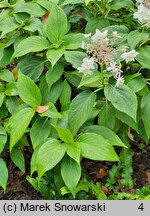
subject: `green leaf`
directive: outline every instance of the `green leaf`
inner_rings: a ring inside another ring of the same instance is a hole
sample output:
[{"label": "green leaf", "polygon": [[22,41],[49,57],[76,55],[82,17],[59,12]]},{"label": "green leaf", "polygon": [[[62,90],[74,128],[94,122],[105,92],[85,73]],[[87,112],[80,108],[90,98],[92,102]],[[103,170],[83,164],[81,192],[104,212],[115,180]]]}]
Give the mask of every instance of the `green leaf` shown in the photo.
[{"label": "green leaf", "polygon": [[71,88],[69,84],[66,80],[64,80],[62,88],[62,90],[59,100],[60,98],[60,102],[62,106],[66,106],[65,105],[70,103],[71,97]]},{"label": "green leaf", "polygon": [[91,182],[89,182],[89,188],[92,192],[92,193],[96,198],[98,200],[108,200],[108,198],[102,189],[102,188],[99,182],[98,182],[95,184],[94,184]]},{"label": "green leaf", "polygon": [[37,159],[37,164],[38,174],[39,180],[42,177],[45,172],[51,169],[57,165],[61,160],[64,157],[66,149],[66,146],[64,145],[59,141],[55,139],[50,139],[42,145],[38,152]]},{"label": "green leaf", "polygon": [[46,10],[51,11],[51,4],[53,3],[58,4],[59,0],[49,0],[51,1],[47,0],[49,1],[41,0],[36,0],[37,3],[46,9]]},{"label": "green leaf", "polygon": [[71,103],[70,110],[69,108],[68,120],[68,124],[71,131],[74,136],[78,131],[81,126],[87,121],[92,112],[94,105],[95,99],[96,101],[96,96],[95,94],[91,92],[85,92],[87,91],[80,93],[79,95],[75,97]]},{"label": "green leaf", "polygon": [[110,25],[110,24],[108,20],[108,19],[103,18],[99,17],[100,18],[96,17],[90,17],[89,19],[88,17],[88,21],[85,29],[85,33],[90,33],[94,34],[96,30],[97,29],[101,30],[102,29]]},{"label": "green leaf", "polygon": [[4,128],[0,125],[0,154],[1,154],[5,146],[7,139],[7,134]]},{"label": "green leaf", "polygon": [[49,135],[51,130],[51,126],[49,120],[48,120],[44,118],[39,118],[41,119],[36,120],[32,126],[30,132],[30,134],[32,145],[34,149],[40,144],[47,138],[48,138]]},{"label": "green leaf", "polygon": [[145,32],[140,32],[137,30],[133,31],[131,31],[128,36],[128,44],[130,45],[131,49],[134,49],[139,43],[140,42],[143,40],[146,40],[149,36],[149,34]]},{"label": "green leaf", "polygon": [[128,37],[129,31],[129,29],[124,25],[111,25],[102,29],[102,32],[106,30],[108,30],[108,36],[112,37],[113,32],[117,31],[117,32],[121,37],[120,39],[119,37],[115,43],[115,45],[124,45],[124,44]]},{"label": "green leaf", "polygon": [[142,118],[146,132],[148,138],[150,138],[150,117],[149,113],[150,107],[150,92],[148,92],[142,97],[141,104],[141,108]]},{"label": "green leaf", "polygon": [[108,8],[111,10],[118,10],[122,8],[127,8],[125,7],[130,8],[134,8],[134,4],[133,4],[132,0],[125,0],[121,1],[115,0],[113,0],[108,3]]},{"label": "green leaf", "polygon": [[46,81],[48,85],[49,89],[50,89],[53,84],[60,79],[60,78],[64,71],[64,65],[61,63],[57,63],[54,67],[50,68],[46,73]]},{"label": "green leaf", "polygon": [[20,149],[16,148],[13,148],[12,152],[11,153],[11,158],[15,165],[24,173],[25,173],[25,161],[23,153]]},{"label": "green leaf", "polygon": [[103,90],[103,76],[97,71],[93,71],[95,72],[91,75],[82,76],[81,82],[80,83],[78,87],[79,88],[83,86],[90,87],[96,87],[100,88],[100,86]]},{"label": "green leaf", "polygon": [[32,178],[29,176],[27,176],[26,179],[32,186],[34,189],[40,192],[39,185],[38,187],[38,182],[37,178]]},{"label": "green leaf", "polygon": [[6,98],[6,106],[10,113],[12,114],[17,106],[19,105],[19,102],[16,97],[10,97],[12,96]]},{"label": "green leaf", "polygon": [[46,49],[48,49],[49,45],[49,43],[45,37],[39,36],[31,36],[27,38],[22,40],[18,45],[13,55],[13,58],[22,56],[28,53],[33,52],[37,52],[42,51]]},{"label": "green leaf", "polygon": [[114,114],[116,117],[117,118],[122,122],[124,123],[135,130],[135,132],[136,130],[138,134],[139,133],[138,129],[139,131],[138,126],[137,124],[134,119],[133,121],[133,118],[132,118],[128,115],[122,112],[121,112],[118,110],[114,108]]},{"label": "green leaf", "polygon": [[[104,92],[106,97],[112,104],[115,108],[122,112],[123,112],[128,115],[136,121],[137,109],[137,98],[134,92],[130,88],[125,85],[123,85],[119,87],[115,87],[110,84],[105,87]],[[131,105],[132,103],[132,107]]]},{"label": "green leaf", "polygon": [[15,80],[14,79],[12,72],[6,69],[5,70],[1,70],[0,73],[0,79],[7,82],[11,82]]},{"label": "green leaf", "polygon": [[65,72],[65,76],[69,82],[70,83],[76,87],[78,88],[79,85],[81,81],[82,76],[81,73],[79,73],[76,71],[74,72],[68,73],[70,72],[66,73]]},{"label": "green leaf", "polygon": [[121,140],[113,131],[106,127],[102,126],[94,125],[92,125],[90,126],[85,129],[85,133],[95,133],[100,135],[107,140],[108,140],[111,145],[115,146],[126,147],[126,146]]},{"label": "green leaf", "polygon": [[10,47],[5,48],[3,52],[3,56],[1,60],[0,61],[0,66],[3,67],[11,63],[11,59],[14,52],[14,50],[12,46],[8,46]]},{"label": "green leaf", "polygon": [[45,76],[43,76],[42,80],[41,78],[40,87],[39,85],[42,96],[42,102],[43,104],[47,104],[49,102],[56,103],[56,102],[60,95],[62,90],[62,81],[60,78],[56,83],[55,82],[52,86],[50,90],[46,81]]},{"label": "green leaf", "polygon": [[0,3],[0,8],[7,8],[8,7],[9,9],[10,5],[8,2],[3,1],[1,2]]},{"label": "green leaf", "polygon": [[36,16],[40,17],[44,15],[46,12],[46,10],[42,7],[36,3],[34,2],[29,2],[25,3],[15,4],[14,9],[14,11],[12,12],[17,13],[25,12],[32,15],[32,16]]},{"label": "green leaf", "polygon": [[1,185],[5,193],[6,191],[6,187],[8,179],[8,170],[5,162],[1,157],[0,160],[0,174],[1,172],[0,179],[0,187]]},{"label": "green leaf", "polygon": [[84,0],[64,0],[61,4],[62,6],[70,4],[74,5],[75,4],[84,3]]},{"label": "green leaf", "polygon": [[0,92],[0,108],[2,106],[5,96],[3,92]]},{"label": "green leaf", "polygon": [[54,67],[54,66],[62,56],[63,55],[65,51],[64,47],[61,47],[57,49],[49,49],[46,54],[47,59],[51,62],[52,67]]},{"label": "green leaf", "polygon": [[78,163],[80,163],[80,156],[81,150],[80,146],[78,142],[75,142],[71,144],[67,144],[67,154]]},{"label": "green leaf", "polygon": [[104,138],[100,135],[93,133],[85,133],[78,138],[77,143],[78,141],[81,148],[81,155],[86,158],[93,160],[106,161],[118,161],[119,159],[115,151],[114,150],[113,146],[109,143],[109,141]]},{"label": "green leaf", "polygon": [[58,134],[60,139],[66,143],[73,143],[73,136],[70,131],[66,128],[62,128],[52,124],[53,128],[54,127]]},{"label": "green leaf", "polygon": [[61,115],[57,110],[54,104],[50,102],[46,105],[49,106],[49,109],[43,113],[39,115],[42,117],[46,117],[45,116],[52,118],[61,118]]},{"label": "green leaf", "polygon": [[64,49],[76,49],[81,48],[82,42],[85,38],[83,34],[81,33],[71,33],[64,36],[64,41],[62,45],[66,48]]},{"label": "green leaf", "polygon": [[37,163],[37,158],[38,152],[40,148],[43,144],[42,142],[42,144],[37,146],[37,147],[34,151],[31,158],[30,167],[30,173],[31,177],[32,175],[36,170],[37,172],[37,165],[36,161]]},{"label": "green leaf", "polygon": [[141,91],[145,86],[146,88],[146,81],[144,77],[140,76],[139,76],[137,77],[136,77],[130,80],[127,84],[128,87],[132,89],[135,93]]},{"label": "green leaf", "polygon": [[61,43],[63,39],[65,34],[67,33],[68,29],[68,23],[66,15],[62,9],[58,6],[55,4],[51,4],[51,8],[50,15],[49,15],[47,23],[46,28],[47,35],[50,42],[55,44],[59,44]]},{"label": "green leaf", "polygon": [[19,25],[15,20],[15,18],[11,17],[6,19],[2,22],[1,23],[2,27],[1,25],[2,31],[1,38],[4,38],[2,37],[8,33],[13,31],[19,27]]},{"label": "green leaf", "polygon": [[22,58],[19,62],[17,66],[18,70],[25,75],[29,77],[35,81],[39,78],[43,71],[44,67],[44,58],[43,58],[39,56],[34,56],[29,55],[25,56],[23,59]]},{"label": "green leaf", "polygon": [[5,95],[10,96],[14,96],[18,95],[17,84],[16,82],[9,82],[6,86]]},{"label": "green leaf", "polygon": [[25,31],[34,32],[38,32],[39,35],[43,35],[44,34],[43,29],[43,24],[41,20],[35,17],[33,18],[35,19],[31,19],[30,17],[30,20],[29,24],[24,26],[23,28]]},{"label": "green leaf", "polygon": [[71,158],[67,157],[66,156],[63,160],[62,164],[61,165],[61,174],[64,181],[66,185],[73,194],[74,194],[74,191],[80,179],[81,175],[81,168],[79,164]]},{"label": "green leaf", "polygon": [[102,126],[104,126],[112,130],[114,129],[115,125],[115,115],[114,111],[112,107],[109,103],[105,103],[107,104],[104,104],[100,110],[98,117],[98,124]]},{"label": "green leaf", "polygon": [[68,63],[73,64],[71,65],[75,68],[79,68],[77,67],[81,66],[83,59],[84,58],[88,57],[87,56],[87,54],[83,52],[79,51],[65,51],[65,58]]},{"label": "green leaf", "polygon": [[109,161],[115,161],[119,160],[117,155],[115,151],[114,150],[113,146],[109,143],[109,141],[102,137],[102,136],[95,133],[85,133],[79,137],[77,141],[78,141],[81,148],[81,155],[86,158],[94,160],[98,160],[102,161],[106,160]]},{"label": "green leaf", "polygon": [[14,14],[14,17],[17,22],[17,23],[22,24],[24,22],[25,23],[29,20],[30,20],[31,17],[30,14],[23,12],[18,13]]},{"label": "green leaf", "polygon": [[24,108],[15,113],[12,117],[11,123],[10,140],[10,152],[12,149],[15,145],[20,139],[25,132],[34,114],[34,110],[28,107],[26,108]]},{"label": "green leaf", "polygon": [[32,79],[26,76],[21,73],[19,73],[18,80],[17,84],[18,90],[19,95],[23,101],[32,107],[34,107],[34,108],[40,105],[42,100],[42,97],[39,89],[36,85]]},{"label": "green leaf", "polygon": [[5,89],[4,85],[1,83],[0,84],[0,92],[3,93]]},{"label": "green leaf", "polygon": [[150,50],[150,46],[146,45],[146,46],[141,47],[138,49],[137,50],[139,53],[136,58],[136,59],[142,66],[143,67],[149,69],[150,69],[150,54],[149,56]]}]

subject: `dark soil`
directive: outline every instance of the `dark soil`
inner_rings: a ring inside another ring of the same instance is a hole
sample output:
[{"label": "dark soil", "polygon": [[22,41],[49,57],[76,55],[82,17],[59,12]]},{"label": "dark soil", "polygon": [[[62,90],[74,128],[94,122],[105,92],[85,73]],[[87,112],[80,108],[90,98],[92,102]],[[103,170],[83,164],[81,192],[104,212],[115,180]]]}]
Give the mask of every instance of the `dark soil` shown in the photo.
[{"label": "dark soil", "polygon": [[[132,191],[133,191],[144,186],[146,186],[150,185],[150,146],[145,147],[142,151],[136,147],[135,145],[131,151],[133,151],[133,180],[134,186]],[[84,160],[86,161],[83,161],[83,165],[88,173],[88,174],[90,178],[94,183],[98,182],[102,184],[103,187],[105,184],[108,176],[109,169],[111,168],[112,164],[113,163],[105,162],[97,162],[88,160]],[[105,192],[106,188],[104,186],[104,192]],[[119,176],[118,178],[118,184],[119,182]],[[124,189],[121,190],[124,191]]]},{"label": "dark soil", "polygon": [[[23,174],[11,161],[9,157],[9,153],[5,152],[3,156],[7,164],[9,171],[9,181],[7,187],[7,192],[4,194],[3,190],[0,187],[0,200],[40,200],[44,199],[40,193],[34,190],[34,188],[28,183],[26,179],[26,175],[27,175],[29,175],[29,160],[30,154],[26,154],[24,155],[28,155],[26,159],[26,165],[27,163],[26,172],[27,174]],[[146,147],[143,151],[140,150],[135,146],[133,150],[133,178],[134,186],[133,190],[140,188],[147,185],[150,185],[150,147]],[[108,172],[112,165],[112,163],[106,162],[100,162],[88,160],[84,160],[82,164],[88,174],[90,179],[94,182],[100,182],[102,185],[107,195],[107,188],[104,187],[106,180],[108,176]]]},{"label": "dark soil", "polygon": [[39,200],[43,199],[43,198],[39,192],[35,190],[34,189],[28,182],[26,179],[26,175],[29,175],[29,161],[30,163],[29,157],[31,157],[29,153],[27,155],[25,150],[26,160],[26,172],[27,174],[22,173],[13,163],[10,158],[8,152],[5,152],[2,156],[7,164],[7,165],[9,172],[9,180],[7,186],[7,190],[5,194],[4,193],[2,189],[0,187],[0,200]]}]

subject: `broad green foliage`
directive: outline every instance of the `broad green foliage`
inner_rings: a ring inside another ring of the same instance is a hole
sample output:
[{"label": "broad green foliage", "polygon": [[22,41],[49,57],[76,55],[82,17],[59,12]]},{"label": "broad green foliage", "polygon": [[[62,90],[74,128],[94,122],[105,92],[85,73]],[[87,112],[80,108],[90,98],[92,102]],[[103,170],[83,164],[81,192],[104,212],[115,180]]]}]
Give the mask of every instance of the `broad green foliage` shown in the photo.
[{"label": "broad green foliage", "polygon": [[[10,153],[10,160],[26,175],[26,166],[28,172],[28,164],[25,160],[30,159],[30,175],[27,179],[35,189],[41,192],[46,199],[142,199],[149,198],[148,189],[138,191],[133,194],[127,192],[134,186],[132,178],[133,172],[133,154],[135,145],[146,151],[144,140],[149,146],[150,130],[150,119],[149,115],[150,105],[150,72],[150,30],[149,18],[144,10],[144,19],[139,10],[140,1],[125,0],[121,1],[117,0],[16,0],[7,1],[2,0],[0,4],[0,136],[0,152],[2,156],[0,160],[0,186],[6,191],[8,172],[5,162],[5,152]],[[84,163],[88,160],[98,161],[109,161],[108,169],[109,173],[106,177],[106,186],[112,195],[105,194],[99,183],[91,183]],[[26,157],[26,149],[30,157]],[[127,193],[117,192],[123,190]],[[147,8],[147,2],[143,5]],[[143,191],[144,196],[139,195]],[[134,138],[136,142],[133,147]]]},{"label": "broad green foliage", "polygon": [[13,162],[14,162],[17,167],[19,167],[19,169],[23,172],[25,172],[25,161],[24,156],[22,152],[19,148],[13,148],[12,152],[11,153],[11,158]]},{"label": "broad green foliage", "polygon": [[32,36],[30,37],[29,37],[25,39],[20,42],[15,50],[13,57],[19,57],[31,52],[37,52],[47,49],[49,45],[49,42],[46,40],[47,39],[41,36]]},{"label": "broad green foliage", "polygon": [[37,119],[32,126],[30,132],[30,134],[32,145],[34,149],[38,146],[47,138],[48,138],[49,135],[51,130],[50,122],[47,119],[43,118],[39,118],[41,119]]},{"label": "broad green foliage", "polygon": [[140,32],[136,30],[135,31],[131,31],[128,36],[128,43],[133,50],[139,43],[140,42],[144,40],[148,39],[149,35],[148,33],[144,32]]},{"label": "broad green foliage", "polygon": [[63,157],[65,153],[66,147],[66,146],[59,141],[55,139],[51,139],[49,140],[43,144],[41,148],[39,149],[37,157],[37,163],[38,177],[41,178],[45,172],[51,169],[57,165]]},{"label": "broad green foliage", "polygon": [[115,125],[115,121],[116,121],[114,109],[107,103],[108,104],[104,104],[100,110],[98,117],[98,121],[99,125],[104,126],[111,129],[112,130],[114,129]]},{"label": "broad green foliage", "polygon": [[121,1],[113,0],[112,1],[111,0],[109,4],[108,2],[108,8],[112,10],[119,10],[120,8],[124,8],[129,7],[130,8],[134,7],[132,0],[125,0]]},{"label": "broad green foliage", "polygon": [[68,129],[59,127],[55,125],[51,125],[54,127],[58,134],[60,139],[66,143],[71,143],[72,145],[73,141],[73,137],[71,133]]},{"label": "broad green foliage", "polygon": [[64,37],[68,30],[68,25],[67,18],[64,12],[61,8],[54,4],[52,4],[50,13],[46,26],[46,32],[50,42],[59,45],[62,41]]},{"label": "broad green foliage", "polygon": [[142,67],[150,69],[150,60],[149,62],[150,58],[149,54],[150,50],[150,46],[146,45],[147,46],[140,47],[138,50],[139,54],[136,59],[137,59],[137,60],[142,66]]},{"label": "broad green foliage", "polygon": [[78,140],[79,144],[81,147],[81,153],[83,157],[93,160],[97,160],[104,161],[106,160],[111,161],[118,161],[118,157],[109,141],[104,138],[100,135],[93,133],[86,133],[82,135],[81,135]]},{"label": "broad green foliage", "polygon": [[142,117],[146,132],[148,138],[150,138],[150,123],[149,118],[150,118],[149,114],[150,104],[150,92],[147,92],[142,98],[141,105],[141,109]]},{"label": "broad green foliage", "polygon": [[12,149],[19,140],[23,135],[25,133],[26,129],[28,126],[34,114],[34,110],[28,107],[26,108],[24,108],[20,110],[13,115],[12,116],[10,122],[10,151],[12,151]]},{"label": "broad green foliage", "polygon": [[82,43],[82,42],[84,39],[84,35],[80,33],[71,33],[64,36],[64,41],[63,45],[65,48],[66,49],[73,50],[81,47]]},{"label": "broad green foliage", "polygon": [[36,107],[40,105],[42,100],[41,94],[39,89],[32,80],[28,77],[20,73],[19,74],[18,80],[17,84],[18,90],[19,95],[23,101],[32,107]]},{"label": "broad green foliage", "polygon": [[72,193],[74,191],[81,176],[81,168],[79,164],[74,160],[68,157],[67,157],[65,158],[64,158],[62,163],[61,166],[61,171],[62,177],[66,185]]},{"label": "broad green foliage", "polygon": [[46,55],[48,60],[51,62],[52,68],[56,63],[60,58],[61,58],[64,53],[65,50],[64,47],[61,47],[57,49],[50,49],[48,50]]},{"label": "broad green foliage", "polygon": [[1,157],[0,160],[0,174],[1,172],[0,179],[0,187],[1,185],[4,190],[5,193],[6,191],[6,187],[8,179],[8,172],[7,167],[5,162]]},{"label": "broad green foliage", "polygon": [[78,51],[66,51],[65,54],[65,58],[67,62],[71,63],[74,68],[78,68],[81,64],[84,57],[85,58],[87,56],[84,52]]},{"label": "broad green foliage", "polygon": [[44,68],[44,60],[43,58],[39,56],[34,56],[28,55],[20,61],[17,66],[18,70],[25,75],[28,76],[35,81],[37,81],[37,80],[40,76],[41,75]]},{"label": "broad green foliage", "polygon": [[89,119],[90,115],[91,114],[93,110],[94,104],[96,97],[94,93],[90,92],[82,92],[73,100],[70,106],[70,108],[68,116],[68,123],[69,127],[72,132],[73,135],[75,135],[78,131],[81,126]]},{"label": "broad green foliage", "polygon": [[70,103],[71,97],[71,88],[69,84],[66,80],[64,80],[62,90],[60,97],[60,102],[62,106],[66,105],[66,104]]},{"label": "broad green foliage", "polygon": [[87,127],[87,130],[86,128],[85,132],[89,132],[98,134],[100,135],[109,141],[111,145],[112,144],[114,146],[119,146],[126,147],[126,146],[116,134],[111,130],[110,129],[103,126],[92,125],[92,126]]},{"label": "broad green foliage", "polygon": [[57,64],[53,67],[48,70],[46,74],[46,81],[48,85],[49,90],[55,82],[58,81],[63,73],[64,69],[64,65],[59,63]]},{"label": "broad green foliage", "polygon": [[1,125],[0,127],[0,154],[2,152],[5,146],[7,139],[7,134],[5,130]]},{"label": "broad green foliage", "polygon": [[75,143],[67,144],[67,154],[78,163],[80,162],[80,156],[81,150],[80,146],[78,142],[73,142]]},{"label": "broad green foliage", "polygon": [[[115,108],[131,117],[136,121],[137,109],[137,100],[136,96],[132,90],[125,85],[122,86],[118,88],[116,88],[112,85],[107,85],[104,90],[106,98],[110,101]],[[132,103],[132,107],[131,105]]]}]

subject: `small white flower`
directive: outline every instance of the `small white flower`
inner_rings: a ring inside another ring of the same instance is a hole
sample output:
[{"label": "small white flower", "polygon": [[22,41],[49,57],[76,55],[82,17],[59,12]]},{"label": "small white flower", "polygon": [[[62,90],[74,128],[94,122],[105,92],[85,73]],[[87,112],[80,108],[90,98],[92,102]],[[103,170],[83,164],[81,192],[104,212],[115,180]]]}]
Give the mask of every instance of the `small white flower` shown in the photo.
[{"label": "small white flower", "polygon": [[141,3],[138,7],[138,11],[134,13],[134,18],[138,19],[140,23],[144,24],[145,26],[150,27],[150,9]]},{"label": "small white flower", "polygon": [[113,31],[113,37],[115,37],[117,39],[122,38],[118,33],[117,31]]},{"label": "small white flower", "polygon": [[122,76],[120,76],[116,79],[117,81],[115,85],[115,87],[119,87],[124,84],[124,77]]},{"label": "small white flower", "polygon": [[134,50],[131,50],[131,51],[123,53],[121,56],[126,62],[127,63],[135,60],[135,58],[139,53]]},{"label": "small white flower", "polygon": [[83,40],[81,46],[82,49],[86,49],[86,44]]},{"label": "small white flower", "polygon": [[91,37],[91,40],[95,43],[104,42],[102,43],[106,43],[110,40],[106,37],[108,36],[108,32],[106,29],[104,32],[100,32],[99,29],[96,29],[96,33]]},{"label": "small white flower", "polygon": [[126,52],[129,47],[124,45],[124,46],[119,47],[121,48],[121,50],[120,48],[121,52],[125,53],[123,52]]},{"label": "small white flower", "polygon": [[79,70],[79,73],[83,73],[85,75],[92,75],[93,72],[91,71],[95,68],[94,65],[94,58],[92,57],[90,58],[85,58],[84,57],[83,62],[80,67],[76,68]]},{"label": "small white flower", "polygon": [[85,38],[89,38],[91,35],[91,33],[87,34],[84,34],[84,36]]},{"label": "small white flower", "polygon": [[116,79],[121,76],[121,75],[123,72],[121,69],[121,65],[117,65],[116,62],[111,62],[109,66],[108,68],[107,66],[107,71],[111,71],[115,79]]}]

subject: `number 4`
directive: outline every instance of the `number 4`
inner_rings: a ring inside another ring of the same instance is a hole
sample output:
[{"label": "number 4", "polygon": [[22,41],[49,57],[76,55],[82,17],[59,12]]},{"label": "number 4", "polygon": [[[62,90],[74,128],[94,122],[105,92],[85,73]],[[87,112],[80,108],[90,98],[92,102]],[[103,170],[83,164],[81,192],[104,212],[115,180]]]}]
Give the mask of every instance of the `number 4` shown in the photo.
[{"label": "number 4", "polygon": [[143,211],[144,209],[143,203],[141,203],[138,208],[139,210]]}]

